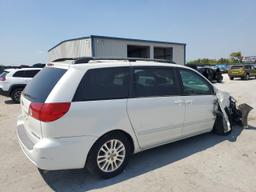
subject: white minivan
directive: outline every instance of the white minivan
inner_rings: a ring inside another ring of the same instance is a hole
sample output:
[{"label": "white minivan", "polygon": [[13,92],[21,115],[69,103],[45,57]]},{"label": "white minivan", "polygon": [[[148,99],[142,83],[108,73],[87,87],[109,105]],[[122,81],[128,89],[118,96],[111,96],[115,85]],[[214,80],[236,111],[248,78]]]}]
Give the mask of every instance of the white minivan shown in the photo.
[{"label": "white minivan", "polygon": [[77,61],[72,64],[66,64],[69,62],[54,62],[50,64],[37,74],[33,80],[27,85],[21,96],[21,114],[18,118],[17,125],[18,140],[23,151],[30,160],[39,168],[45,170],[54,170],[86,168],[91,172],[105,178],[114,176],[123,171],[129,155],[151,148],[214,130],[214,126],[216,119],[217,102],[216,91],[213,85],[199,73],[192,69],[181,65],[152,61],[126,60],[103,60],[92,60],[85,62]]}]

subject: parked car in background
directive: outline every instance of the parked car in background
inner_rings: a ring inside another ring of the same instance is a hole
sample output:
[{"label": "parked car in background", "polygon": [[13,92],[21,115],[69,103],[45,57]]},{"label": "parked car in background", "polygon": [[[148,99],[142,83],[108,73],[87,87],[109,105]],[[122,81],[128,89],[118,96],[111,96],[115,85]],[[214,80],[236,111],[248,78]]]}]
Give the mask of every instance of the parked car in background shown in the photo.
[{"label": "parked car in background", "polygon": [[40,72],[27,86],[21,96],[21,114],[18,118],[17,125],[17,132],[19,144],[26,155],[38,168],[45,170],[77,169],[86,167],[90,172],[105,178],[114,176],[122,172],[130,155],[144,150],[200,134],[213,131],[223,134],[227,133],[222,126],[216,127],[216,114],[222,114],[217,102],[217,89],[204,77],[198,72],[185,66],[153,61],[123,60],[96,60],[77,59],[73,64],[67,64],[63,61],[51,63]]},{"label": "parked car in background", "polygon": [[11,98],[15,103],[19,103],[20,101],[20,97],[21,93],[27,84],[41,69],[42,68],[23,68],[19,69],[5,69],[0,75],[0,94],[4,95],[5,96],[11,97]]},{"label": "parked car in background", "polygon": [[187,66],[196,70],[200,72],[205,77],[210,81],[213,82],[218,82],[218,83],[222,82],[223,78],[222,73],[218,67],[214,66],[204,65],[206,66],[202,65],[197,65],[193,64],[191,65],[187,65]]},{"label": "parked car in background", "polygon": [[248,64],[244,64],[246,65],[233,65],[229,71],[228,72],[229,77],[232,81],[235,78],[240,78],[244,80],[249,80],[251,76],[256,78],[256,69],[254,65]]},{"label": "parked car in background", "polygon": [[37,63],[30,66],[28,65],[10,66],[12,65],[0,65],[0,74],[6,69],[14,69],[29,68],[44,68],[46,64],[42,63]]},{"label": "parked car in background", "polygon": [[216,82],[221,83],[223,79],[223,78],[222,74],[219,68],[207,67],[198,67],[198,69],[197,70],[206,77],[209,81],[214,82]]},{"label": "parked car in background", "polygon": [[227,73],[231,66],[227,64],[216,64],[215,66],[220,69],[221,73]]}]

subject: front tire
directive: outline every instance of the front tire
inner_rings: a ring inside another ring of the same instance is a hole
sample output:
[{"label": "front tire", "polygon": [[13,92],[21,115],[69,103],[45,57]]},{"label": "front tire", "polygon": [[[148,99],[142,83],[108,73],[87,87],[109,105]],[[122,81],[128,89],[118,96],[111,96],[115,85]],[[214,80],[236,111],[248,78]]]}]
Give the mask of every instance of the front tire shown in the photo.
[{"label": "front tire", "polygon": [[20,97],[23,90],[22,88],[16,88],[18,89],[14,89],[11,93],[11,96],[12,100],[16,103],[20,103]]},{"label": "front tire", "polygon": [[89,172],[100,177],[104,178],[108,178],[113,177],[119,174],[124,170],[125,166],[127,163],[128,158],[131,153],[131,144],[129,140],[125,134],[121,133],[111,133],[106,135],[105,135],[98,140],[93,146],[89,153],[86,164],[86,168],[90,171]]}]

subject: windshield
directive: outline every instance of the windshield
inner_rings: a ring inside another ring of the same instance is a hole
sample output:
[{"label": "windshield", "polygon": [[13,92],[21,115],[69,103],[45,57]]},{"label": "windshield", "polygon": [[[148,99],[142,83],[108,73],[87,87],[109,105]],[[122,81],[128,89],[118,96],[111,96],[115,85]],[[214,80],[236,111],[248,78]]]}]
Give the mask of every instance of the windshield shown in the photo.
[{"label": "windshield", "polygon": [[243,68],[243,66],[232,66],[231,69],[238,69]]},{"label": "windshield", "polygon": [[42,69],[25,88],[23,94],[27,99],[33,102],[45,102],[45,101],[50,93],[51,91],[57,83],[67,70],[65,69],[55,68],[47,67],[43,69]]}]

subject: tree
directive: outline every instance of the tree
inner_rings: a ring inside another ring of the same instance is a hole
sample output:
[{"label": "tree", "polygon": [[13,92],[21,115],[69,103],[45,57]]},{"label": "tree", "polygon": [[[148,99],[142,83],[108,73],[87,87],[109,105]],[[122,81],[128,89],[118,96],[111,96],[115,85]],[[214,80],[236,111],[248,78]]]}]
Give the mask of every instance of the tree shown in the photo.
[{"label": "tree", "polygon": [[223,58],[221,58],[217,60],[217,63],[220,64],[229,64],[230,63],[229,59]]},{"label": "tree", "polygon": [[230,55],[231,62],[234,63],[241,63],[242,61],[242,56],[241,52],[232,52]]},{"label": "tree", "polygon": [[204,65],[215,64],[218,62],[214,59],[204,58],[200,59],[194,60],[188,62],[188,64],[198,64],[201,65],[199,64]]},{"label": "tree", "polygon": [[193,60],[188,62],[188,64],[199,64],[197,65],[204,64],[208,65],[210,64],[214,64],[212,65],[219,64],[233,64],[242,63],[242,61],[243,57],[241,52],[240,51],[238,52],[232,52],[230,55],[230,59],[226,58],[214,59],[205,58]]}]

